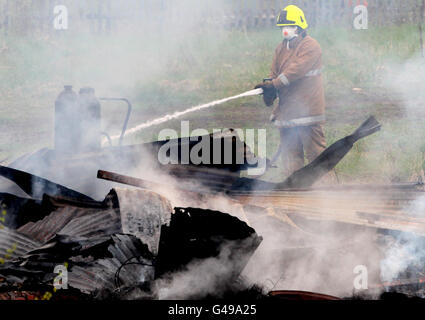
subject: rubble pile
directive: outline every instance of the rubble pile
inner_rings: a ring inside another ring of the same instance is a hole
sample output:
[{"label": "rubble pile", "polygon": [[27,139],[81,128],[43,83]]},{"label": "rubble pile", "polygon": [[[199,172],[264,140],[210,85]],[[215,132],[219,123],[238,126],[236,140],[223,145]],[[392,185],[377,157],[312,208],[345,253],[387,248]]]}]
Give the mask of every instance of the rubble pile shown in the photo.
[{"label": "rubble pile", "polygon": [[[8,167],[0,166],[0,179],[6,178],[15,184],[1,185],[0,202],[0,299],[89,299],[191,299],[236,297],[263,298],[264,290],[244,280],[241,274],[254,264],[263,274],[256,274],[255,281],[264,276],[273,283],[271,290],[278,289],[281,274],[269,274],[268,262],[272,260],[277,272],[288,271],[291,265],[314,266],[315,277],[325,280],[327,286],[344,287],[347,278],[351,287],[352,267],[339,265],[350,257],[356,261],[371,261],[373,280],[379,278],[379,261],[396,244],[403,247],[404,239],[418,245],[408,249],[414,253],[417,248],[422,248],[425,225],[423,214],[424,183],[413,183],[381,186],[363,185],[312,186],[334,168],[358,140],[379,131],[381,125],[371,116],[352,134],[335,142],[310,164],[294,173],[280,184],[240,176],[254,154],[230,131],[221,135],[208,135],[209,144],[224,143],[216,151],[222,158],[226,143],[234,153],[230,164],[180,164],[181,152],[174,154],[176,165],[158,163],[159,150],[167,143],[178,149],[196,149],[196,139],[178,139],[141,145],[110,147],[92,152],[62,155],[55,150],[42,150],[14,161]],[[381,292],[396,288],[411,293],[423,292],[423,260],[385,282],[371,283],[370,288]],[[337,299],[333,296],[301,291],[280,290],[269,292],[268,299],[305,300]],[[253,263],[246,265],[263,240],[256,232],[267,236]],[[341,274],[339,278],[329,275],[329,264],[339,273],[348,270],[349,274]],[[307,282],[307,273],[296,268],[296,275],[302,273],[301,283]],[[234,214],[196,208],[205,204],[210,208]],[[182,202],[175,208],[168,198]],[[243,158],[243,163],[236,163],[236,154]],[[162,179],[156,179],[155,173],[163,174]],[[266,159],[267,168],[274,163]],[[364,250],[364,244],[370,245],[370,250]],[[213,147],[210,159],[215,159]],[[118,183],[127,188],[116,188]],[[323,264],[323,251],[327,256]]]},{"label": "rubble pile", "polygon": [[[225,251],[226,258],[223,263],[222,284],[235,282],[249,258],[261,242],[261,238],[245,223],[225,213],[192,208],[173,208],[167,199],[155,193],[145,190],[112,189],[103,202],[99,202],[48,196],[44,196],[41,201],[20,198],[9,194],[2,194],[1,202],[8,212],[8,218],[0,231],[0,256],[7,257],[0,266],[0,298],[12,297],[11,292],[19,292],[27,298],[40,296],[41,291],[53,290],[52,285],[58,274],[54,272],[56,266],[67,265],[67,284],[70,296],[87,299],[153,299],[157,298],[158,280],[165,284],[164,278],[171,277],[174,272],[182,271],[190,263],[220,256]],[[33,216],[25,209],[29,206],[36,209]],[[34,292],[25,295],[21,292]],[[63,296],[65,291],[58,290]]]}]

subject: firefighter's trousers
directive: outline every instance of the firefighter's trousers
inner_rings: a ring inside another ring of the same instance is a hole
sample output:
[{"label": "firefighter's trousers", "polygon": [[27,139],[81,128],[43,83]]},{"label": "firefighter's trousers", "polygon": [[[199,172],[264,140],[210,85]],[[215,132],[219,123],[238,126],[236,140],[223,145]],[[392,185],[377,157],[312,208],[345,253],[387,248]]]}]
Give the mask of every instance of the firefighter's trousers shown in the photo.
[{"label": "firefighter's trousers", "polygon": [[323,124],[315,124],[308,126],[301,126],[289,128],[280,128],[281,149],[281,154],[283,162],[284,174],[288,176],[305,165],[305,156],[307,159],[308,163],[312,162],[318,155],[326,149],[326,142],[323,130]]}]

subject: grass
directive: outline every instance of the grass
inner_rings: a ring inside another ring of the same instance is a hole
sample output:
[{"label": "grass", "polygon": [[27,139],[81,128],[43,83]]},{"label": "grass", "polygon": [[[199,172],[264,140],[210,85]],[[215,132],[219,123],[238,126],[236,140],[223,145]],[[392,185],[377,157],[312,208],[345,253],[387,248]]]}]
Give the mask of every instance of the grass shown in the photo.
[{"label": "grass", "polygon": [[[98,96],[124,96],[129,98],[135,107],[129,127],[170,112],[247,91],[268,75],[274,49],[281,39],[278,30],[268,29],[245,33],[236,31],[195,31],[188,35],[177,32],[158,37],[155,33],[113,36],[65,35],[61,37],[5,38],[0,46],[4,48],[0,55],[0,126],[3,130],[0,140],[0,161],[5,158],[12,159],[45,146],[52,147],[54,101],[63,84],[71,83],[77,88],[87,85],[94,86]],[[324,78],[327,100],[327,112],[326,137],[329,144],[350,133],[370,114],[374,114],[383,125],[381,132],[358,143],[337,168],[338,175],[343,182],[392,181],[414,180],[423,171],[425,152],[425,128],[415,116],[409,110],[423,101],[423,97],[405,97],[403,85],[404,81],[399,76],[405,68],[406,61],[418,64],[417,70],[424,66],[418,59],[419,43],[416,26],[402,25],[397,27],[356,31],[335,28],[312,30],[311,34],[321,43],[325,68]],[[180,132],[180,120],[189,120],[192,129],[199,128],[267,128],[268,157],[272,155],[278,144],[278,131],[268,123],[270,110],[264,107],[259,96],[234,101],[150,128],[126,140],[127,144],[156,140],[161,128],[172,128]],[[120,105],[109,103],[103,105],[102,113],[105,130],[117,134],[124,117],[124,109]],[[265,177],[282,181],[279,169],[275,169]],[[393,76],[401,85],[401,91],[396,93],[391,85]]]}]

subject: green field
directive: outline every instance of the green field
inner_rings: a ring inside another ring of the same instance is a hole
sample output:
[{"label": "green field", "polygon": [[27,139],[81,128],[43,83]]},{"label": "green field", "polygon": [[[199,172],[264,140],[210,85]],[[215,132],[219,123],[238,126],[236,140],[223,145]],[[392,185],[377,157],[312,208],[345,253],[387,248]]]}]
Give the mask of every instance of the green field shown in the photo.
[{"label": "green field", "polygon": [[[54,100],[64,84],[73,84],[77,89],[84,85],[94,87],[98,96],[123,96],[129,98],[135,107],[129,127],[170,112],[233,95],[249,90],[268,75],[274,49],[281,39],[278,30],[269,29],[252,32],[197,30],[187,34],[171,33],[167,36],[159,36],[153,32],[110,36],[96,36],[67,34],[60,36],[35,36],[31,38],[6,37],[0,40],[0,124],[2,131],[0,138],[0,161],[8,162],[21,155],[53,144]],[[326,136],[329,144],[349,133],[370,115],[375,115],[383,125],[382,131],[358,143],[336,169],[340,181],[348,183],[367,182],[416,181],[423,171],[425,158],[425,105],[425,59],[420,57],[419,38],[416,26],[405,25],[390,28],[362,30],[328,29],[311,30],[311,34],[321,42],[325,69],[324,74],[327,102]],[[145,130],[125,140],[127,144],[155,140],[162,128],[173,128],[179,131],[181,120],[190,120],[191,128],[267,128],[268,156],[273,155],[278,143],[278,132],[268,121],[270,109],[264,107],[260,96],[238,100]],[[117,134],[125,115],[125,106],[109,103],[102,106],[105,131]],[[283,180],[278,169],[273,169],[265,178],[271,180]]]}]

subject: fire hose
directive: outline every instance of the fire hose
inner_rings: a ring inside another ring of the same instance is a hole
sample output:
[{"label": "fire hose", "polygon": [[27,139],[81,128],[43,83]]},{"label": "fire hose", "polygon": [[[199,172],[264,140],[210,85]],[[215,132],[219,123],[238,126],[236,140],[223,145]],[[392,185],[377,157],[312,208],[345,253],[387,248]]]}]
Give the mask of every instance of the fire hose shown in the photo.
[{"label": "fire hose", "polygon": [[260,95],[263,94],[263,89],[254,89],[241,94],[226,98],[218,100],[204,104],[192,107],[185,110],[176,112],[172,114],[166,115],[165,116],[148,121],[137,126],[127,130],[123,135],[118,135],[110,137],[113,140],[118,139],[122,139],[125,135],[133,134],[143,129],[169,121],[180,117],[189,113],[197,111],[225,103],[226,102],[244,97]]}]

